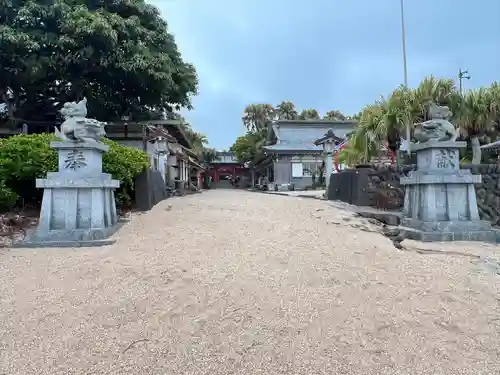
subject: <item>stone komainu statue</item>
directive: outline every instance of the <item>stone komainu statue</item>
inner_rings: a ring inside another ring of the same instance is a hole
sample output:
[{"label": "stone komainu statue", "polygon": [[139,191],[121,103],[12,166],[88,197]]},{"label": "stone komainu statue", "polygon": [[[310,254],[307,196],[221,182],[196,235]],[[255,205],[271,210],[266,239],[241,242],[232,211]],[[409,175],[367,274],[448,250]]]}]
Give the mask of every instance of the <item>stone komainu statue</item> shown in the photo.
[{"label": "stone komainu statue", "polygon": [[69,102],[65,103],[60,111],[65,120],[61,125],[61,131],[56,126],[55,133],[57,137],[64,141],[89,142],[99,142],[101,138],[105,136],[104,123],[96,120],[86,118],[87,114],[87,99],[85,98],[79,102]]},{"label": "stone komainu statue", "polygon": [[452,117],[452,113],[447,106],[439,106],[432,104],[429,110],[430,120],[420,123],[415,125],[414,132],[414,137],[419,143],[431,141],[433,142],[454,141],[458,138],[458,130],[447,120]]}]

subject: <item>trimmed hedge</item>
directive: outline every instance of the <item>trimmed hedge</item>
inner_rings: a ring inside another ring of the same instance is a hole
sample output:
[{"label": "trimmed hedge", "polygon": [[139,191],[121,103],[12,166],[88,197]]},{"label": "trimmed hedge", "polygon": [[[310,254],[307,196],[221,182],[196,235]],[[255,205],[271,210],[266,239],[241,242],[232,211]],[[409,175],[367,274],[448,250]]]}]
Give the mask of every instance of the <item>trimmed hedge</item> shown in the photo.
[{"label": "trimmed hedge", "polygon": [[[4,139],[0,139],[0,208],[7,209],[11,207],[21,200],[26,203],[37,204],[41,203],[42,190],[36,188],[35,183],[36,178],[45,178],[48,172],[57,171],[58,163],[57,152],[50,147],[50,142],[58,139],[53,134],[42,134],[18,135]],[[116,200],[119,205],[130,204],[134,185],[134,178],[149,167],[149,157],[147,153],[141,150],[121,145],[106,138],[103,142],[110,146],[110,150],[103,155],[103,171],[112,175],[116,179],[120,181],[120,187],[116,192]]]}]

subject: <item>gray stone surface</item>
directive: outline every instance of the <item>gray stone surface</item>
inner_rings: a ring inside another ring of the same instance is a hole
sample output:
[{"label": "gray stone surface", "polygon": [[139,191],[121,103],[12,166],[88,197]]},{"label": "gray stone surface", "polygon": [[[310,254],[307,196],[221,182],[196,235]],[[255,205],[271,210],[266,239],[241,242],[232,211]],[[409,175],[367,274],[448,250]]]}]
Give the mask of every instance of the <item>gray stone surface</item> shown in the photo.
[{"label": "gray stone surface", "polygon": [[38,227],[34,230],[28,232],[25,241],[16,245],[20,247],[87,246],[105,245],[111,243],[104,240],[116,232],[119,226],[114,195],[114,189],[119,187],[119,181],[112,179],[110,174],[102,173],[102,155],[109,147],[99,142],[86,142],[65,141],[61,142],[52,142],[51,146],[57,150],[59,155],[59,171],[48,173],[47,179],[37,179],[36,183],[38,188],[44,188],[42,205]]},{"label": "gray stone surface", "polygon": [[360,216],[365,218],[374,219],[378,221],[387,225],[393,226],[397,226],[400,224],[401,220],[402,213],[386,211],[378,210],[371,207],[356,207],[355,212]]},{"label": "gray stone surface", "polygon": [[448,121],[452,114],[448,107],[444,106],[438,106],[432,103],[428,111],[431,119],[422,123],[415,124],[414,129],[414,138],[420,142],[425,143],[428,141],[454,141],[458,138],[458,133],[455,127]]},{"label": "gray stone surface", "polygon": [[123,219],[119,219],[117,223],[111,227],[102,229],[88,230],[53,230],[48,233],[37,229],[28,231],[25,241],[16,243],[11,246],[14,248],[35,248],[54,247],[61,248],[84,247],[97,247],[110,245],[115,243],[117,240],[108,238],[114,234],[124,225],[130,221]]},{"label": "gray stone surface", "polygon": [[64,141],[75,141],[100,144],[100,139],[105,136],[104,123],[94,119],[86,118],[87,114],[87,99],[85,98],[79,102],[70,102],[64,103],[63,108],[59,111],[64,118],[64,121],[61,125],[61,131],[56,126],[55,133],[58,138]]},{"label": "gray stone surface", "polygon": [[412,148],[417,152],[417,170],[409,172],[406,177],[401,177],[400,182],[405,187],[404,216],[401,222],[407,238],[424,241],[455,241],[459,240],[496,241],[498,235],[489,222],[480,220],[474,184],[481,183],[481,175],[473,175],[469,170],[459,170],[459,149],[466,146],[466,142],[454,142],[450,141],[436,142],[430,141],[416,145]]},{"label": "gray stone surface", "polygon": [[483,164],[481,165],[468,165],[462,166],[463,169],[467,169],[471,171],[471,173],[481,175],[481,183],[475,185],[476,197],[480,218],[483,220],[489,221],[494,227],[500,227],[500,164]]}]

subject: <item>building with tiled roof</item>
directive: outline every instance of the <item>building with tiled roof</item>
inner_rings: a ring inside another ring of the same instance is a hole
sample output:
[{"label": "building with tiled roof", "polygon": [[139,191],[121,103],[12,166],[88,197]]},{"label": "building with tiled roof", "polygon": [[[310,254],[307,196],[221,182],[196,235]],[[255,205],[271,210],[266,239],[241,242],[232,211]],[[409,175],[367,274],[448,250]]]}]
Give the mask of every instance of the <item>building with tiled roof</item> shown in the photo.
[{"label": "building with tiled roof", "polygon": [[259,167],[266,170],[268,178],[276,185],[293,184],[295,189],[303,189],[313,183],[313,176],[317,176],[324,158],[322,146],[317,146],[313,143],[322,137],[331,129],[338,139],[338,147],[343,143],[356,126],[356,122],[352,121],[303,120],[280,120],[273,123],[273,128],[275,143],[265,147],[267,158],[260,163]]}]

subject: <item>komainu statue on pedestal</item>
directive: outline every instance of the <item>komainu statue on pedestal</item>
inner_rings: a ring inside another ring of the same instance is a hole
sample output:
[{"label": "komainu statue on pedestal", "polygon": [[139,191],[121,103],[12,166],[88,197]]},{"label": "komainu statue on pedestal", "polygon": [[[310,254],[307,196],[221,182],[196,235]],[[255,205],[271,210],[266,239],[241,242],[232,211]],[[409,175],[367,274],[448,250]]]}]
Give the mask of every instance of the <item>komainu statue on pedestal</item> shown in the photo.
[{"label": "komainu statue on pedestal", "polygon": [[65,120],[62,124],[60,130],[56,127],[55,132],[56,136],[63,141],[84,142],[99,142],[101,138],[105,136],[104,123],[94,119],[90,119],[86,118],[87,114],[87,99],[85,98],[79,102],[69,102],[65,103],[60,111]]},{"label": "komainu statue on pedestal", "polygon": [[414,138],[420,143],[429,141],[433,142],[454,141],[458,138],[458,131],[453,124],[449,122],[449,117],[451,119],[452,113],[447,106],[439,106],[432,104],[429,110],[430,120],[415,125],[414,132]]}]

